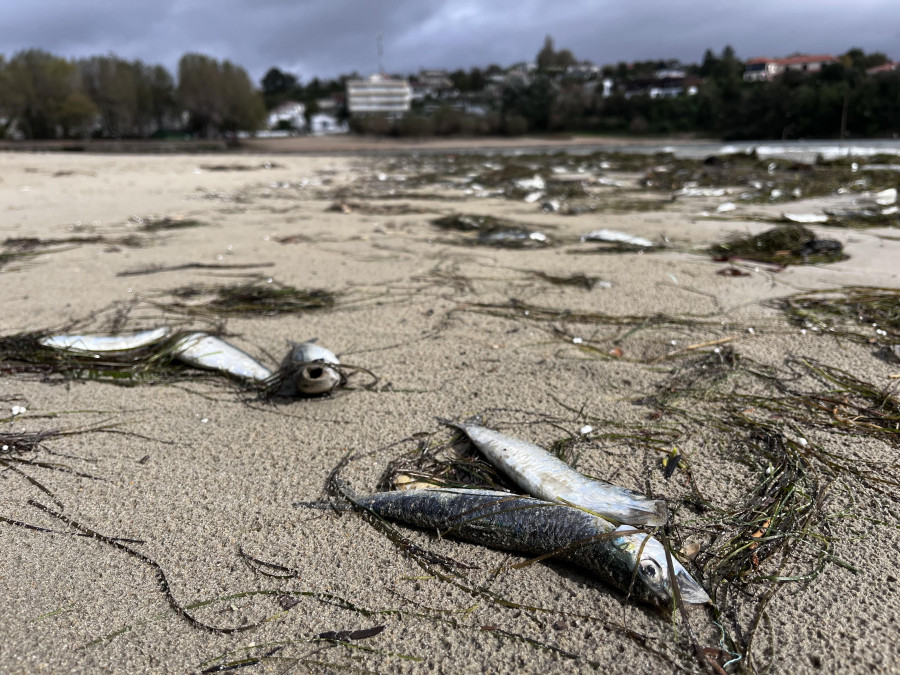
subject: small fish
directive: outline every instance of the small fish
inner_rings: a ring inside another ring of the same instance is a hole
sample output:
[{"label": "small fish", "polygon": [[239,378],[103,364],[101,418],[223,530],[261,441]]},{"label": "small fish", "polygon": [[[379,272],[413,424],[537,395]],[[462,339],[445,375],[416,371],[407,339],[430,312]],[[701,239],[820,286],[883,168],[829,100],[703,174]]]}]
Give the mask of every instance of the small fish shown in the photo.
[{"label": "small fish", "polygon": [[184,362],[196,367],[218,371],[246,380],[262,381],[271,377],[272,372],[246,353],[221,339],[202,332],[195,332],[183,336],[175,349],[175,357]]},{"label": "small fish", "polygon": [[631,245],[643,248],[651,248],[656,245],[648,239],[622,232],[605,229],[598,229],[590,232],[581,236],[581,242],[598,241],[610,243],[619,243]]},{"label": "small fish", "polygon": [[668,513],[663,501],[651,499],[635,491],[585,476],[540,446],[473,424],[441,420],[444,424],[461,430],[492,464],[520,488],[532,496],[548,501],[566,503],[586,509],[617,522],[632,525],[660,526],[666,523]]},{"label": "small fish", "polygon": [[171,332],[170,327],[160,327],[160,328],[133,333],[113,336],[103,335],[54,335],[41,338],[37,341],[43,346],[58,349],[81,352],[113,352],[133,350],[151,345],[169,336]]},{"label": "small fish", "polygon": [[330,393],[343,385],[345,379],[339,367],[340,362],[336,355],[328,349],[317,344],[315,338],[302,343],[293,343],[290,351],[283,361],[276,377],[281,380],[281,385],[277,392],[278,396],[318,396]]},{"label": "small fish", "polygon": [[[664,548],[659,541],[626,525],[618,526],[578,508],[498,491],[442,488],[379,493],[362,497],[349,497],[353,503],[382,517],[431,530],[438,530],[442,535],[504,550],[539,556],[548,554],[591,571],[609,583],[639,601],[658,606],[669,606],[672,601],[672,583]],[[676,582],[684,602],[701,604],[709,601],[709,596],[676,559],[671,558]]]}]

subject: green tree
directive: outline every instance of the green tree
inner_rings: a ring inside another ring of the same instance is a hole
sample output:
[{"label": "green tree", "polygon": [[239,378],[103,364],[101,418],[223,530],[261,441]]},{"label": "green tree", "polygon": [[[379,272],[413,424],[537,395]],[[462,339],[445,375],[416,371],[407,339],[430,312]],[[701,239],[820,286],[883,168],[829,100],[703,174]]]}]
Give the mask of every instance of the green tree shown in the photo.
[{"label": "green tree", "polygon": [[5,97],[8,114],[15,119],[18,127],[27,138],[55,138],[61,130],[63,106],[69,96],[82,90],[77,65],[44,51],[31,49],[17,52],[6,67],[8,91]]},{"label": "green tree", "polygon": [[190,117],[189,128],[204,137],[217,133],[232,133],[238,130],[254,130],[260,127],[265,117],[265,108],[262,97],[254,88],[246,70],[228,61],[220,62],[208,56],[193,53],[184,55],[179,62],[178,100]]}]

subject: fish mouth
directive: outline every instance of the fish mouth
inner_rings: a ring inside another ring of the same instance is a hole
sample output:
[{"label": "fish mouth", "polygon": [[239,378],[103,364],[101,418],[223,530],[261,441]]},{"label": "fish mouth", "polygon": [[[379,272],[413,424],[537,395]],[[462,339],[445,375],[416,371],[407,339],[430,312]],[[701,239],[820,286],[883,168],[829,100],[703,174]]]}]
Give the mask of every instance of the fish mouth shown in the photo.
[{"label": "fish mouth", "polygon": [[676,574],[676,579],[682,600],[685,602],[695,604],[704,604],[710,602],[710,598],[702,586],[689,575],[685,569],[679,569]]},{"label": "fish mouth", "polygon": [[342,382],[342,377],[336,369],[323,363],[311,363],[301,368],[296,379],[296,388],[299,392],[310,395],[327,394],[340,386]]}]

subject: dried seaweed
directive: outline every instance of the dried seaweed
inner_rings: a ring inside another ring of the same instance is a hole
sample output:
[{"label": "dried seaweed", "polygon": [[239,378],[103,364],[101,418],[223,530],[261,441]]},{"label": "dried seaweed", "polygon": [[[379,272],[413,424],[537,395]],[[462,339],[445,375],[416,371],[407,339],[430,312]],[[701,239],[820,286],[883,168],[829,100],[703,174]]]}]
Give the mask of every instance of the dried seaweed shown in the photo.
[{"label": "dried seaweed", "polygon": [[736,236],[723,243],[712,246],[709,252],[718,260],[740,258],[783,265],[811,264],[842,261],[847,258],[840,243],[834,240],[818,239],[812,231],[798,224],[785,224],[757,235],[749,236]]},{"label": "dried seaweed", "polygon": [[553,241],[541,231],[533,227],[493,216],[461,214],[454,214],[432,220],[432,224],[442,229],[470,233],[476,236],[469,238],[462,239],[458,243],[510,248],[541,248],[553,245]]},{"label": "dried seaweed", "polygon": [[863,343],[890,346],[900,343],[900,289],[859,286],[853,286],[837,289],[806,292],[792,295],[777,301],[777,305],[797,324],[808,329]]},{"label": "dried seaweed", "polygon": [[156,302],[157,306],[167,312],[191,316],[216,317],[255,316],[272,316],[284,314],[300,314],[306,312],[334,308],[338,293],[323,289],[300,289],[267,279],[238,285],[224,286],[187,286],[174,289],[168,293],[179,300],[174,302]]},{"label": "dried seaweed", "polygon": [[132,221],[140,225],[139,230],[143,232],[154,232],[194,228],[206,225],[207,224],[195,219],[174,218],[166,216],[161,218],[133,218]]}]

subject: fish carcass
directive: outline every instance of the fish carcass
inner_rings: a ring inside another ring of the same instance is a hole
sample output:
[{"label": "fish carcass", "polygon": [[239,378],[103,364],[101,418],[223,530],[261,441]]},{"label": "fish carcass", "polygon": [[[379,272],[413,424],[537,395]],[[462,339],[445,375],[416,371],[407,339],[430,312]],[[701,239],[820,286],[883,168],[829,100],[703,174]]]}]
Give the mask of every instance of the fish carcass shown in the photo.
[{"label": "fish carcass", "polygon": [[[664,547],[658,540],[627,525],[618,526],[579,508],[499,491],[443,488],[425,488],[414,490],[379,493],[362,497],[348,497],[356,506],[384,518],[439,532],[441,536],[459,539],[503,550],[539,556],[548,555],[589,570],[638,601],[658,606],[672,605],[673,581]],[[674,578],[683,601],[699,604],[709,602],[709,595],[673,556],[671,561]]]},{"label": "fish carcass", "polygon": [[461,430],[491,463],[512,482],[528,494],[550,502],[565,503],[586,509],[620,524],[661,526],[667,521],[667,510],[663,501],[651,499],[640,493],[583,475],[543,448],[535,444],[511,437],[491,429],[470,423],[457,423],[441,420],[445,424]]}]

